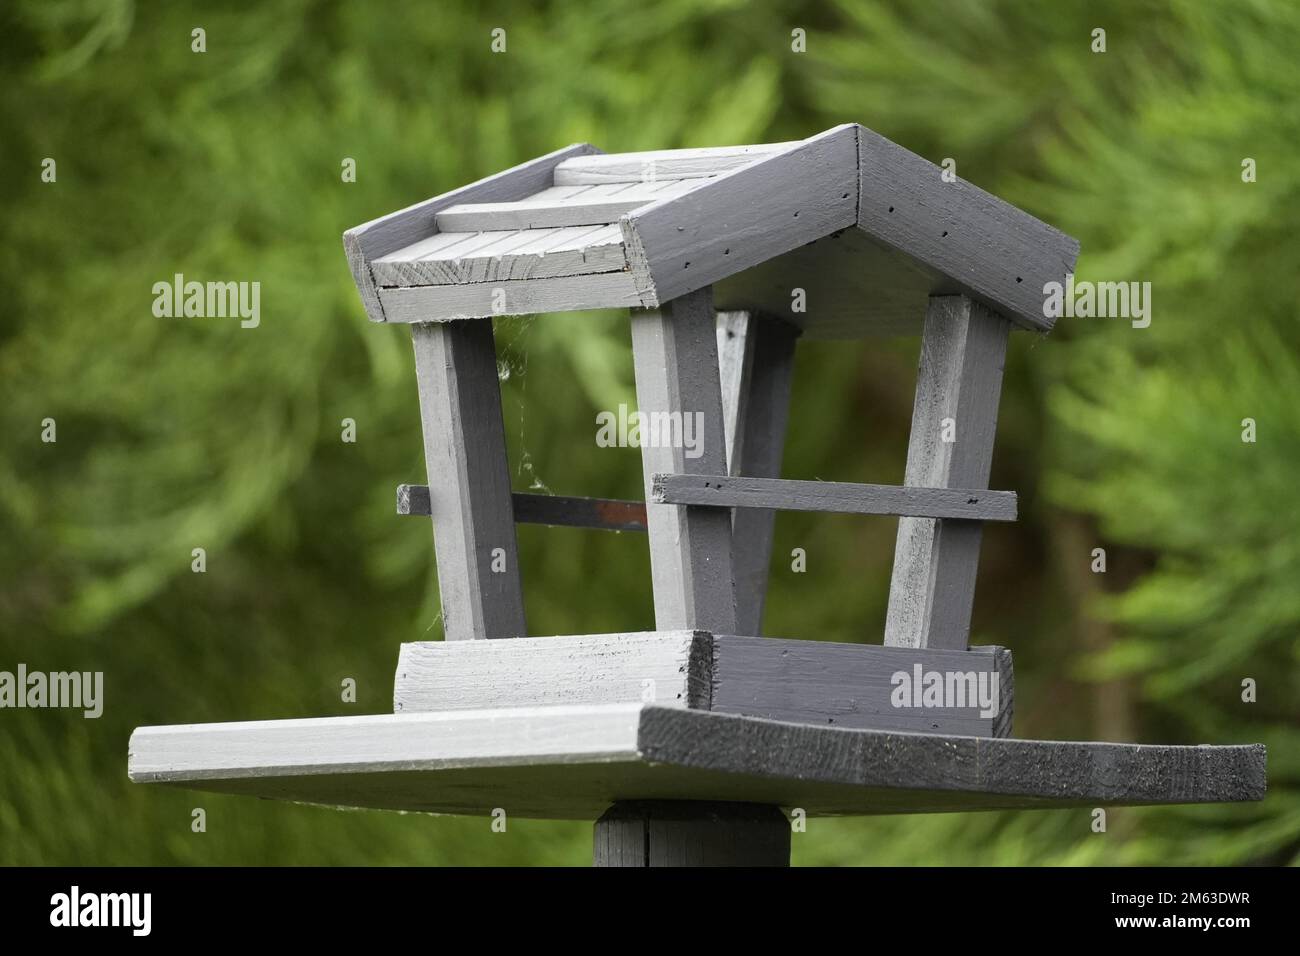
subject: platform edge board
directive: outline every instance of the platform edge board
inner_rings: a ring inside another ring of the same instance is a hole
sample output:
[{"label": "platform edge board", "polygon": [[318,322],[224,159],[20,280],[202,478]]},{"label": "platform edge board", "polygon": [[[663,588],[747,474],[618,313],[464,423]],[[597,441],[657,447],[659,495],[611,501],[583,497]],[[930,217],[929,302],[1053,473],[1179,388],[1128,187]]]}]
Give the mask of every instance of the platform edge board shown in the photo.
[{"label": "platform edge board", "polygon": [[876,515],[913,516],[946,519],[998,521],[1014,521],[1017,516],[1017,494],[1009,491],[933,488],[782,479],[741,476],[656,474],[651,495],[656,503]]},{"label": "platform edge board", "polygon": [[773,776],[854,787],[976,793],[1015,800],[1043,801],[1043,807],[1093,804],[1132,805],[1259,801],[1266,793],[1264,745],[1161,745],[1027,740],[817,727],[729,715],[647,706],[642,714],[637,745],[645,760],[674,766],[763,778]]},{"label": "platform edge board", "polygon": [[461,203],[513,201],[522,199],[552,184],[555,167],[566,159],[600,153],[599,148],[580,142],[528,161],[449,192],[428,199],[346,230],[343,235],[343,243],[349,266],[368,318],[377,322],[387,321],[385,309],[369,264],[371,260],[398,250],[436,232],[436,214],[442,210]]},{"label": "platform edge board", "polygon": [[712,639],[705,631],[679,630],[673,631],[521,638],[494,642],[410,642],[401,644],[394,684],[394,710],[401,713],[476,710],[491,708],[659,702],[708,709],[711,691]]},{"label": "platform edge board", "polygon": [[[590,707],[524,709],[524,725],[501,726],[510,717],[499,710],[457,715],[384,715],[138,729],[132,737],[130,776],[134,781],[324,805],[478,815],[506,806],[511,816],[562,819],[594,818],[613,802],[630,799],[738,800],[803,809],[816,816],[1251,801],[1264,797],[1266,756],[1264,746],[1167,746],[1015,740],[818,727],[661,706],[603,705]],[[496,755],[468,757],[462,752],[485,729],[503,745]],[[590,745],[580,750],[543,747],[580,733]],[[359,748],[355,736],[360,724],[365,745]]]},{"label": "platform edge board", "polygon": [[[523,638],[494,642],[418,642],[402,644],[394,684],[394,710],[402,713],[563,704],[655,703],[776,720],[843,727],[984,736],[1009,736],[1015,696],[1011,652],[998,646],[979,646],[966,650],[930,650],[804,640],[713,634],[703,631],[669,631]],[[953,676],[953,687],[970,696],[970,706],[918,707],[924,675]],[[904,682],[909,690],[906,706],[894,706],[895,690]],[[979,691],[984,690],[987,708],[978,707]]]},{"label": "platform edge board", "polygon": [[288,776],[307,776],[530,765],[636,761],[636,736],[641,704],[615,704],[596,707],[586,706],[487,709],[468,712],[392,714],[138,727],[129,740],[128,775],[133,782],[172,782]]}]

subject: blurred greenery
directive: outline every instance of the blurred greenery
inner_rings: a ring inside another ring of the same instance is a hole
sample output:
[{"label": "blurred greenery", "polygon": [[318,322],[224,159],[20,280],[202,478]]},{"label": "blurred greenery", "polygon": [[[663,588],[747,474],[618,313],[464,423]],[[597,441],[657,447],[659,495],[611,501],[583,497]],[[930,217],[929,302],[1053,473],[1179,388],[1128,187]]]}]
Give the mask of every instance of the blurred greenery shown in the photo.
[{"label": "blurred greenery", "polygon": [[[399,643],[441,636],[428,525],[393,517],[393,486],[424,473],[408,333],[366,323],[338,239],[345,228],[571,142],[590,141],[609,151],[786,140],[857,120],[932,160],[956,157],[959,174],[1080,238],[1080,277],[1151,281],[1153,324],[1064,318],[1051,338],[1016,335],[1009,362],[992,486],[1020,490],[1023,520],[985,535],[974,639],[1016,651],[1019,736],[1269,744],[1270,794],[1262,804],[1112,811],[1105,836],[1082,810],[814,821],[793,843],[797,864],[1293,863],[1300,852],[1300,504],[1300,345],[1297,341],[1300,96],[1300,7],[1290,0],[1065,3],[716,0],[398,4],[304,0],[211,4],[117,0],[17,0],[0,11],[3,237],[0,247],[0,668],[104,670],[107,702],[101,720],[52,711],[0,711],[0,863],[584,864],[590,857],[588,825],[516,821],[500,836],[484,820],[338,811],[129,785],[124,774],[128,735],[136,725],[385,711]],[[634,401],[627,326],[616,314],[501,321],[504,407],[517,489],[632,497],[641,489],[636,451],[591,453],[595,411]],[[917,343],[875,340],[802,346],[785,471],[792,477],[901,481]],[[893,549],[893,521],[789,514],[779,518],[767,626],[771,634],[848,641],[879,641]],[[530,629],[539,634],[645,629],[653,624],[644,538],[524,527],[520,535]],[[244,331],[235,320],[154,318],[151,286],[174,275],[262,282],[262,326]],[[809,573],[794,575],[780,555],[806,548]],[[207,573],[190,573],[191,548],[207,548]],[[1089,572],[1092,548],[1108,550],[1107,574]],[[358,680],[358,703],[339,701],[342,678]],[[492,28],[507,29],[507,53],[489,52]],[[190,832],[194,806],[207,808],[208,832]],[[1240,701],[1245,677],[1259,681],[1259,702]],[[57,444],[40,441],[42,419],[57,420]],[[356,419],[357,443],[340,441],[341,419]],[[1257,160],[1258,182],[1242,183],[1242,158]],[[57,160],[57,183],[40,181],[43,158]],[[1258,442],[1240,441],[1245,417],[1258,421]],[[793,28],[807,30],[807,53],[791,52]],[[1090,51],[1093,28],[1107,30],[1107,52]],[[207,53],[191,52],[193,28],[206,29]],[[356,159],[357,182],[340,181],[343,158]]]}]

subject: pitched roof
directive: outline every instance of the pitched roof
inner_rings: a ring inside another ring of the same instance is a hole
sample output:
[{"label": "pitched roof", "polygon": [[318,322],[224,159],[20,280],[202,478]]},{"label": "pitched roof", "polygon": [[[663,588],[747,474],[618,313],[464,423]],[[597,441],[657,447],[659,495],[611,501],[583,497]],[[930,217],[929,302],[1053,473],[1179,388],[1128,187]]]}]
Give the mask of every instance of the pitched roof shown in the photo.
[{"label": "pitched roof", "polygon": [[858,124],[847,124],[801,141],[766,145],[606,154],[586,144],[571,146],[349,230],[344,235],[345,248],[367,312],[375,321],[408,322],[616,307],[650,308],[712,283],[717,308],[758,310],[789,319],[812,337],[835,338],[918,331],[928,295],[964,292],[1028,329],[1049,330],[1054,319],[1043,314],[1043,286],[1074,270],[1078,241],[963,180],[945,181],[940,168]]}]

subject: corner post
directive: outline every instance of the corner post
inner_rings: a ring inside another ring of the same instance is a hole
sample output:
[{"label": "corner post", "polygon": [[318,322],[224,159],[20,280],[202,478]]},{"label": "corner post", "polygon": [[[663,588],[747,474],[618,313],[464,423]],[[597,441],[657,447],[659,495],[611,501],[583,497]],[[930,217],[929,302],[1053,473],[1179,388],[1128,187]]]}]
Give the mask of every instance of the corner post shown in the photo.
[{"label": "corner post", "polygon": [[[905,477],[908,486],[987,490],[996,426],[1009,326],[1008,321],[965,295],[930,297],[925,320]],[[884,644],[892,646],[963,649],[967,647],[982,532],[980,521],[905,517],[900,519],[890,591]]]},{"label": "corner post", "polygon": [[510,481],[491,318],[412,324],[412,330],[445,640],[518,637],[526,634]]},{"label": "corner post", "polygon": [[652,575],[656,628],[662,630],[698,628],[718,633],[735,633],[736,613],[732,563],[730,509],[653,503],[652,484],[655,473],[696,474],[725,474],[726,444],[711,286],[666,302],[658,311],[633,311],[631,322]]}]

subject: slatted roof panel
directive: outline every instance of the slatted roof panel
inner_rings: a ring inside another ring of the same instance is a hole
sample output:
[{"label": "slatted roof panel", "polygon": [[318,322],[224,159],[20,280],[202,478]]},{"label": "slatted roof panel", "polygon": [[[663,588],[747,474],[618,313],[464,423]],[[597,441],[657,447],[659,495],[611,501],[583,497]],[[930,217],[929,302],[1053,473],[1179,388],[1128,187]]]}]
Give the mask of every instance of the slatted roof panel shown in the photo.
[{"label": "slatted roof panel", "polygon": [[835,338],[918,332],[929,295],[963,292],[1025,327],[1046,331],[1054,320],[1043,313],[1043,285],[1073,271],[1078,242],[966,182],[945,180],[939,168],[857,124],[849,124],[800,141],[764,145],[606,154],[586,145],[569,147],[348,231],[344,243],[367,311],[376,321],[434,321],[483,316],[601,308],[648,308],[711,284],[718,309],[767,311],[802,327],[809,337]]}]

